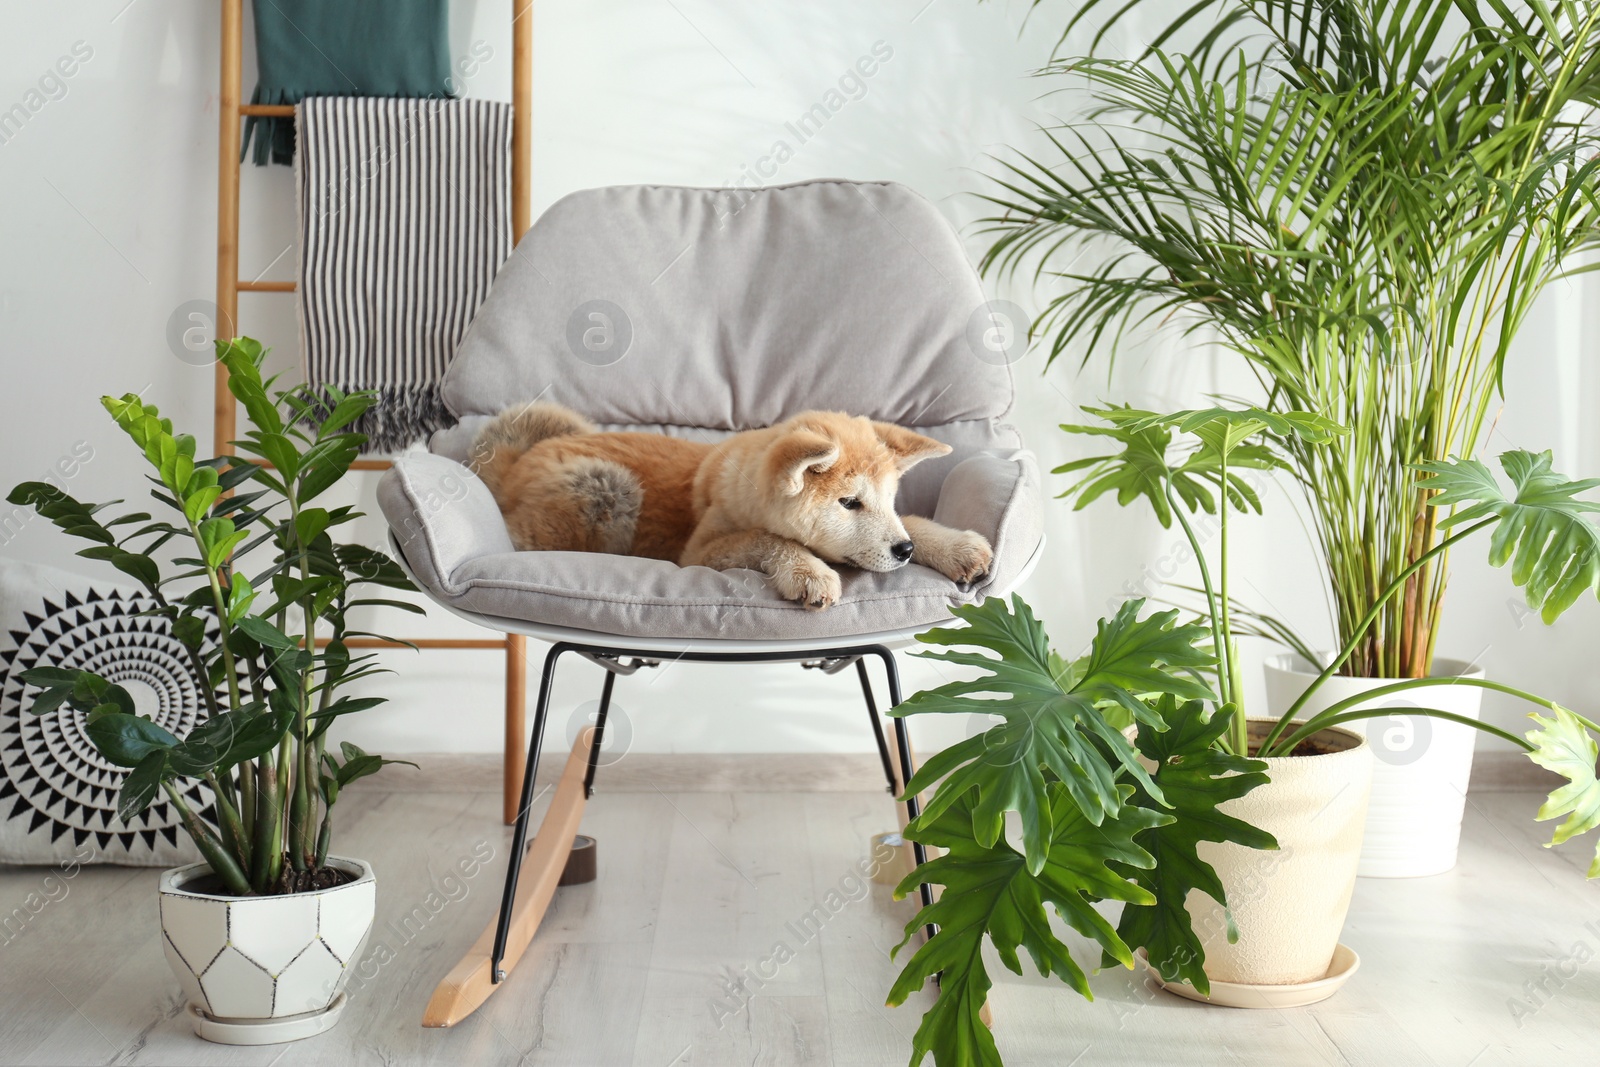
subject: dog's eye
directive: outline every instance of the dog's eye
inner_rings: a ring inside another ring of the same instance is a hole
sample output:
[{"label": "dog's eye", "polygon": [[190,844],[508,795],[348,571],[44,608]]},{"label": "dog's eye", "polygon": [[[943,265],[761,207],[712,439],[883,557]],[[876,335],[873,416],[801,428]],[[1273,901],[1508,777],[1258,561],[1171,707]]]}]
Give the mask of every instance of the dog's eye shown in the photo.
[{"label": "dog's eye", "polygon": [[852,497],[846,497],[839,500],[840,505],[846,509],[851,511],[858,510],[862,507],[862,503],[858,498]]}]

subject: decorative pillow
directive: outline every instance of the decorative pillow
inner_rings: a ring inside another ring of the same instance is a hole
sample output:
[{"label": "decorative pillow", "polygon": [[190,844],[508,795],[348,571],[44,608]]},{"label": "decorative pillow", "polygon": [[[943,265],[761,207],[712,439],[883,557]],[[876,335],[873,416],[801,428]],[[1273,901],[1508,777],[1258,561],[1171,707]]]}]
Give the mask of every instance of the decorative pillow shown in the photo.
[{"label": "decorative pillow", "polygon": [[[0,862],[23,864],[96,863],[170,867],[199,859],[170,801],[162,796],[130,825],[116,815],[117,796],[127,770],[105,760],[84,736],[82,714],[65,710],[36,717],[27,710],[33,699],[17,675],[37,665],[91,670],[129,689],[140,712],[181,738],[205,716],[205,705],[184,650],[163,618],[139,614],[157,605],[139,589],[97,582],[50,567],[0,560]],[[205,787],[191,784],[183,793],[192,808],[210,815],[211,797]]]}]

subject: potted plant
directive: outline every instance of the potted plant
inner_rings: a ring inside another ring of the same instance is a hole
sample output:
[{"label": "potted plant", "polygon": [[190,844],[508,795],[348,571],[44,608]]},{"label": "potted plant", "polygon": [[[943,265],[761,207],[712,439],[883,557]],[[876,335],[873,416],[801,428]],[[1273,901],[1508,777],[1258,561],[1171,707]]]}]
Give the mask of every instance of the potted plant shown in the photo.
[{"label": "potted plant", "polygon": [[[204,861],[162,873],[159,892],[165,954],[187,996],[195,1031],[209,1040],[252,1045],[310,1036],[332,1027],[344,1005],[342,989],[373,922],[376,878],[367,862],[332,854],[332,811],[341,788],[391,762],[345,742],[337,754],[327,749],[327,729],[338,717],[379,705],[383,698],[340,695],[349,684],[376,673],[371,654],[350,653],[349,611],[378,603],[418,611],[412,604],[363,596],[364,587],[411,588],[400,568],[379,551],[334,541],[331,532],[359,516],[351,507],[323,508],[312,503],[347,472],[366,437],[342,431],[374,402],[374,394],[275,388],[261,377],[262,346],[249,339],[217,343],[232,394],[245,406],[252,427],[235,446],[266,463],[235,455],[196,461],[194,436],[174,433],[171,422],[133,393],[101,402],[154,468],[152,496],[171,514],[165,519],[141,512],[102,517],[109,504],[86,505],[44,482],[19,484],[7,499],[33,507],[67,533],[92,543],[77,554],[107,562],[144,586],[188,654],[197,689],[207,702],[207,720],[180,740],[138,713],[127,691],[88,671],[38,666],[21,677],[40,690],[29,710],[80,717],[85,734],[107,760],[129,769],[118,798],[118,816],[132,824],[159,793],[174,805]],[[176,784],[183,779],[201,779],[214,799],[210,809],[195,811]],[[184,552],[164,567],[156,555],[174,543]]]},{"label": "potted plant", "polygon": [[[1058,467],[1081,478],[1067,493],[1081,507],[1110,492],[1123,504],[1146,500],[1165,526],[1177,520],[1194,554],[1208,608],[1198,623],[1180,624],[1171,610],[1138,620],[1143,601],[1131,601],[1100,627],[1087,655],[1070,664],[1051,651],[1047,634],[1020,600],[957,609],[966,628],[933,630],[919,638],[929,644],[984,650],[929,653],[938,660],[984,673],[916,694],[891,712],[999,715],[1003,722],[930,758],[908,785],[909,794],[938,787],[905,836],[946,851],[907,876],[897,893],[930,881],[946,891],[906,925],[907,940],[926,923],[940,927],[913,955],[889,995],[893,1005],[938,974],[940,993],[914,1038],[913,1064],[931,1051],[940,1065],[1001,1062],[979,1015],[991,984],[980,951],[988,938],[1007,967],[1021,974],[1018,947],[1027,948],[1041,974],[1055,973],[1089,996],[1083,970],[1050,931],[1043,904],[1102,946],[1102,963],[1131,965],[1137,949],[1162,985],[1183,995],[1241,1006],[1278,1007],[1322,1000],[1353,973],[1358,959],[1337,941],[1354,887],[1372,759],[1363,739],[1345,727],[1378,714],[1356,697],[1305,717],[1250,718],[1242,700],[1228,591],[1229,514],[1261,507],[1244,471],[1286,464],[1272,443],[1292,435],[1314,445],[1338,437],[1342,428],[1314,414],[1216,409],[1165,414],[1104,407],[1100,424],[1063,428],[1110,439],[1119,450]],[[1551,620],[1589,589],[1600,590],[1600,534],[1583,517],[1600,507],[1574,498],[1600,481],[1568,481],[1550,470],[1548,454],[1509,453],[1502,460],[1518,491],[1507,498],[1481,463],[1456,460],[1423,471],[1434,506],[1461,508],[1440,524],[1449,532],[1436,552],[1491,529],[1491,562],[1519,559],[1511,577]],[[1570,779],[1538,812],[1541,819],[1570,815],[1553,836],[1559,842],[1600,825],[1594,723],[1531,693],[1481,679],[1471,684],[1515,695],[1549,711],[1525,739],[1477,722]],[[1215,513],[1220,544],[1215,583],[1191,515]],[[1105,899],[1124,902],[1115,928],[1089,905]],[[1395,681],[1383,695],[1438,687],[1433,678]],[[1023,849],[1007,843],[1005,813],[1017,812]],[[1139,764],[1130,764],[1120,729],[1132,726]],[[1385,596],[1402,595],[1408,575],[1399,576]],[[1427,715],[1455,721],[1453,712],[1426,709]]]},{"label": "potted plant", "polygon": [[[1385,688],[1387,680],[1471,674],[1470,664],[1435,659],[1435,640],[1448,574],[1439,511],[1413,479],[1413,465],[1472,457],[1484,443],[1502,392],[1511,345],[1544,288],[1600,237],[1600,137],[1592,120],[1600,97],[1600,8],[1590,5],[1508,7],[1490,0],[1426,0],[1404,5],[1319,0],[1286,5],[1204,0],[1143,29],[1151,49],[1130,59],[1058,57],[1038,73],[1056,80],[1084,78],[1093,97],[1089,118],[1050,134],[1049,153],[1009,165],[996,193],[985,270],[1039,272],[1065,283],[1036,322],[1053,360],[1082,343],[1111,363],[1124,328],[1150,320],[1222,342],[1260,382],[1263,407],[1277,413],[1307,411],[1333,418],[1352,432],[1324,445],[1291,436],[1276,442],[1305,498],[1332,595],[1339,678],[1320,689],[1343,697]],[[1406,733],[1420,723],[1411,718],[1382,733],[1375,770],[1373,828],[1364,874],[1432,874],[1453,864],[1462,810],[1459,791],[1470,770],[1473,737],[1459,724],[1435,721],[1431,746]],[[1299,643],[1305,657],[1286,656],[1268,667],[1275,714],[1287,713],[1330,661]],[[1148,4],[1085,0],[1062,35],[1090,30],[1097,45],[1125,17],[1144,17]],[[1480,688],[1433,691],[1462,717],[1477,718]],[[1189,57],[1166,53],[1182,41],[1194,42]],[[1405,573],[1403,594],[1383,595]]]},{"label": "potted plant", "polygon": [[[1255,819],[1283,843],[1296,829],[1282,820],[1286,805],[1274,795],[1289,773],[1304,771],[1302,754],[1315,755],[1319,734],[1389,713],[1378,701],[1405,696],[1423,702],[1417,714],[1494,734],[1537,756],[1553,742],[1547,731],[1559,721],[1567,728],[1587,723],[1548,700],[1514,686],[1473,677],[1405,679],[1313,706],[1319,690],[1354,653],[1365,633],[1391,600],[1404,595],[1412,573],[1401,572],[1380,595],[1349,641],[1283,714],[1252,721],[1245,712],[1231,613],[1228,537],[1230,513],[1245,509],[1261,512],[1260,501],[1238,470],[1284,467],[1290,462],[1275,444],[1292,437],[1315,447],[1338,439],[1344,429],[1309,413],[1219,408],[1163,414],[1118,407],[1086,409],[1099,423],[1062,426],[1067,432],[1111,438],[1121,451],[1065,463],[1055,472],[1081,474],[1065,494],[1081,508],[1114,489],[1121,504],[1147,500],[1165,527],[1177,519],[1193,552],[1204,592],[1221,697],[1234,723],[1224,741],[1232,751],[1266,760],[1273,786],[1254,793],[1251,801],[1267,806]],[[1413,564],[1413,573],[1473,534],[1491,532],[1490,563],[1499,567],[1515,558],[1511,579],[1550,623],[1587,591],[1600,592],[1600,532],[1584,517],[1600,507],[1576,496],[1600,484],[1600,480],[1572,481],[1551,470],[1551,455],[1512,450],[1500,458],[1516,492],[1507,498],[1483,463],[1460,459],[1422,464],[1412,473],[1433,507],[1444,509],[1439,543]],[[1238,947],[1219,947],[1225,959],[1207,970],[1213,979],[1269,985],[1295,984],[1276,960],[1294,944],[1307,942],[1302,925],[1283,946],[1260,947],[1257,937],[1291,932],[1268,917],[1257,924],[1241,921]],[[1452,687],[1472,687],[1505,693],[1557,713],[1525,739],[1434,704],[1431,694]],[[1219,579],[1214,585],[1203,549],[1186,512],[1214,511],[1217,516]],[[1313,840],[1342,832],[1323,809],[1341,784],[1323,781],[1324,794],[1307,814],[1316,815]],[[1281,864],[1286,877],[1306,867],[1327,882],[1334,878],[1326,861],[1302,849]],[[1263,916],[1296,912],[1294,899],[1275,899],[1262,899]],[[1213,498],[1201,473],[1214,471],[1221,490]],[[1356,870],[1352,866],[1340,894],[1347,905]],[[1235,851],[1231,859],[1244,865],[1256,861]],[[1325,961],[1332,944],[1315,952]]]}]

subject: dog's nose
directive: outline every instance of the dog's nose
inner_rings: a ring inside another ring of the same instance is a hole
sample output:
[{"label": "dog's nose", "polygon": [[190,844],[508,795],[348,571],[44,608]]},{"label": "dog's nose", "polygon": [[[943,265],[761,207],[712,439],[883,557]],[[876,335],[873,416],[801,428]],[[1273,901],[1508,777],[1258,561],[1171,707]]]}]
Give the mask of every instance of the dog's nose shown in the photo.
[{"label": "dog's nose", "polygon": [[914,543],[910,540],[905,540],[891,544],[890,551],[894,558],[902,563],[909,560],[913,553],[914,547]]}]

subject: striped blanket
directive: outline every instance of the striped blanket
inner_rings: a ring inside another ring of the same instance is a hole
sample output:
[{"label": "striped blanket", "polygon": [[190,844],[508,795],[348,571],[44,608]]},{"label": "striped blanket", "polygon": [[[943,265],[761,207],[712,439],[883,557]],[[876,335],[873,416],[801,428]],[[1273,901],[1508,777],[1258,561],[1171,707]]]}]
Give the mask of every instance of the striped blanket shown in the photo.
[{"label": "striped blanket", "polygon": [[354,428],[369,435],[368,451],[392,452],[453,421],[438,395],[440,378],[511,247],[509,180],[511,105],[473,99],[311,97],[296,106],[296,174],[300,214],[299,320],[307,380],[313,385],[378,391],[379,401]]}]

